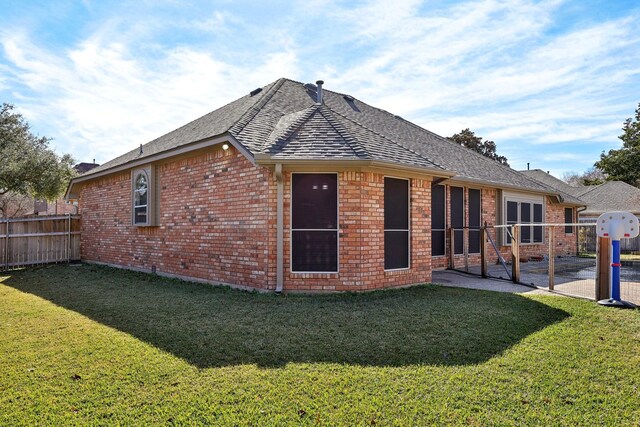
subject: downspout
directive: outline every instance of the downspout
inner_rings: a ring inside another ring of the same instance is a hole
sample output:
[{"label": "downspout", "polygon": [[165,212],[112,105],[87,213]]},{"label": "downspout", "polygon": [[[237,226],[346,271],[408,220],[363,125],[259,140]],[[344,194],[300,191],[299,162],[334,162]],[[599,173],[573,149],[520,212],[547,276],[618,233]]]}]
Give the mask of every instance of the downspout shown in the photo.
[{"label": "downspout", "polygon": [[275,166],[275,173],[277,185],[277,202],[276,225],[277,229],[276,242],[276,254],[277,258],[276,263],[276,287],[275,292],[280,294],[283,290],[283,274],[284,270],[283,247],[283,188],[284,185],[282,171],[282,164],[278,163]]}]

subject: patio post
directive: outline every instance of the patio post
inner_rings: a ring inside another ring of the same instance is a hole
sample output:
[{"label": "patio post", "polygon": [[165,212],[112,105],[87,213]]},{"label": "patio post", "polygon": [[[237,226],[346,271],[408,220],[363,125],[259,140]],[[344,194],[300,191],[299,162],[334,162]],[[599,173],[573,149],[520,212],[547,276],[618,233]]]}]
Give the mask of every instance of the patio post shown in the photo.
[{"label": "patio post", "polygon": [[481,247],[480,245],[481,253],[481,278],[488,278],[487,269],[487,265],[486,242],[487,238],[486,221],[484,227],[482,227],[480,231]]},{"label": "patio post", "polygon": [[512,280],[515,284],[520,282],[520,264],[519,247],[520,233],[520,229],[518,224],[514,224],[511,226],[512,234],[511,248],[512,252]]}]

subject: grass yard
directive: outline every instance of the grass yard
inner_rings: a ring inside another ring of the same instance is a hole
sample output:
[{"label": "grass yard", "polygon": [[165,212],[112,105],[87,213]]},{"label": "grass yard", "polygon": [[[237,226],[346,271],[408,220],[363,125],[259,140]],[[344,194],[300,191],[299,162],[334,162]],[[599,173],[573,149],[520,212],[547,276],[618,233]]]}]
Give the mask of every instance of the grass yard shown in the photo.
[{"label": "grass yard", "polygon": [[0,274],[0,425],[289,425],[403,426],[416,425],[640,425],[640,311],[623,311],[600,307],[591,302],[552,296],[524,296],[426,285],[409,289],[360,294],[318,296],[255,294],[96,266],[49,266]]}]

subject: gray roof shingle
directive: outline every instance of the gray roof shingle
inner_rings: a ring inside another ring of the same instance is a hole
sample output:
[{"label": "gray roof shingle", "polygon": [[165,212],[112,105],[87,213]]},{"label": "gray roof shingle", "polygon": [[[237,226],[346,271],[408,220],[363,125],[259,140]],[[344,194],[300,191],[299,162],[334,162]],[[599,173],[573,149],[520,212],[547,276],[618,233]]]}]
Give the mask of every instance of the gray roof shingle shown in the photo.
[{"label": "gray roof shingle", "polygon": [[323,89],[323,105],[316,104],[316,86],[281,78],[256,93],[244,96],[142,146],[142,152],[137,148],[90,171],[87,176],[196,142],[229,133],[252,155],[265,154],[277,159],[375,160],[428,169],[454,172],[458,178],[492,184],[498,187],[514,187],[546,193],[555,193],[547,184],[530,178],[508,167],[463,147],[388,112],[368,105],[352,97]]},{"label": "gray roof shingle", "polygon": [[603,213],[614,211],[628,211],[636,215],[640,215],[640,189],[621,181],[608,181],[603,184],[595,186],[589,186],[591,189],[583,193],[580,197],[587,205],[587,209],[581,214],[590,215],[599,215]]},{"label": "gray roof shingle", "polygon": [[555,177],[539,169],[535,169],[531,170],[524,170],[519,172],[547,186],[556,190],[562,198],[564,202],[583,206],[587,204],[579,196],[583,187],[574,187]]}]

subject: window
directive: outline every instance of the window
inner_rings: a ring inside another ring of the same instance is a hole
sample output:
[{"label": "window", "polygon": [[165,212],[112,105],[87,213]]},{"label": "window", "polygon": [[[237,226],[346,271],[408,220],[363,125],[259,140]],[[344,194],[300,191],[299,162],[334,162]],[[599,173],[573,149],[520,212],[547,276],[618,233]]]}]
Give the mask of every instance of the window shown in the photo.
[{"label": "window", "polygon": [[454,230],[454,254],[464,254],[464,188],[460,187],[452,187],[450,189],[451,226]]},{"label": "window", "polygon": [[[543,211],[542,204],[533,204],[533,222],[539,224],[543,224]],[[543,243],[543,226],[533,226],[533,237],[534,235],[533,243]]]},{"label": "window", "polygon": [[468,253],[475,254],[480,253],[481,240],[480,236],[481,220],[481,194],[479,189],[469,189],[468,192],[469,228],[468,235]]},{"label": "window", "polygon": [[146,225],[148,222],[148,211],[149,181],[147,175],[143,170],[135,176],[133,193],[134,197],[133,207],[134,211],[134,224],[138,225],[139,224]]},{"label": "window", "polygon": [[[520,228],[520,243],[525,244],[534,244],[543,242],[543,227],[534,225],[543,223],[543,206],[542,199],[536,200],[507,196],[504,205],[506,221],[506,225],[519,224],[524,224]],[[506,235],[506,243],[511,245],[511,237],[508,232]],[[525,225],[530,223],[530,227]]]},{"label": "window", "polygon": [[[506,210],[507,214],[506,215],[507,225],[512,225],[518,223],[518,202],[512,201],[506,201]],[[507,232],[507,244],[511,244],[511,235]]]},{"label": "window", "polygon": [[144,168],[132,171],[132,224],[138,226],[153,226],[157,224],[157,216],[155,189],[153,167],[149,166]]},{"label": "window", "polygon": [[384,242],[385,270],[400,269],[409,268],[409,180],[384,177]]},{"label": "window", "polygon": [[[565,224],[571,224],[574,222],[573,217],[573,208],[565,208],[564,211],[564,215],[565,219],[564,220]],[[573,227],[571,226],[565,226],[565,234],[573,234]]]},{"label": "window", "polygon": [[337,174],[292,174],[292,194],[291,215],[292,221],[291,256],[291,268],[293,272],[338,272],[338,211],[337,188]]},{"label": "window", "polygon": [[431,189],[431,209],[432,247],[432,256],[441,256],[445,255],[446,247],[446,214],[445,210],[446,200],[446,196],[445,187],[442,185],[434,185]]}]

